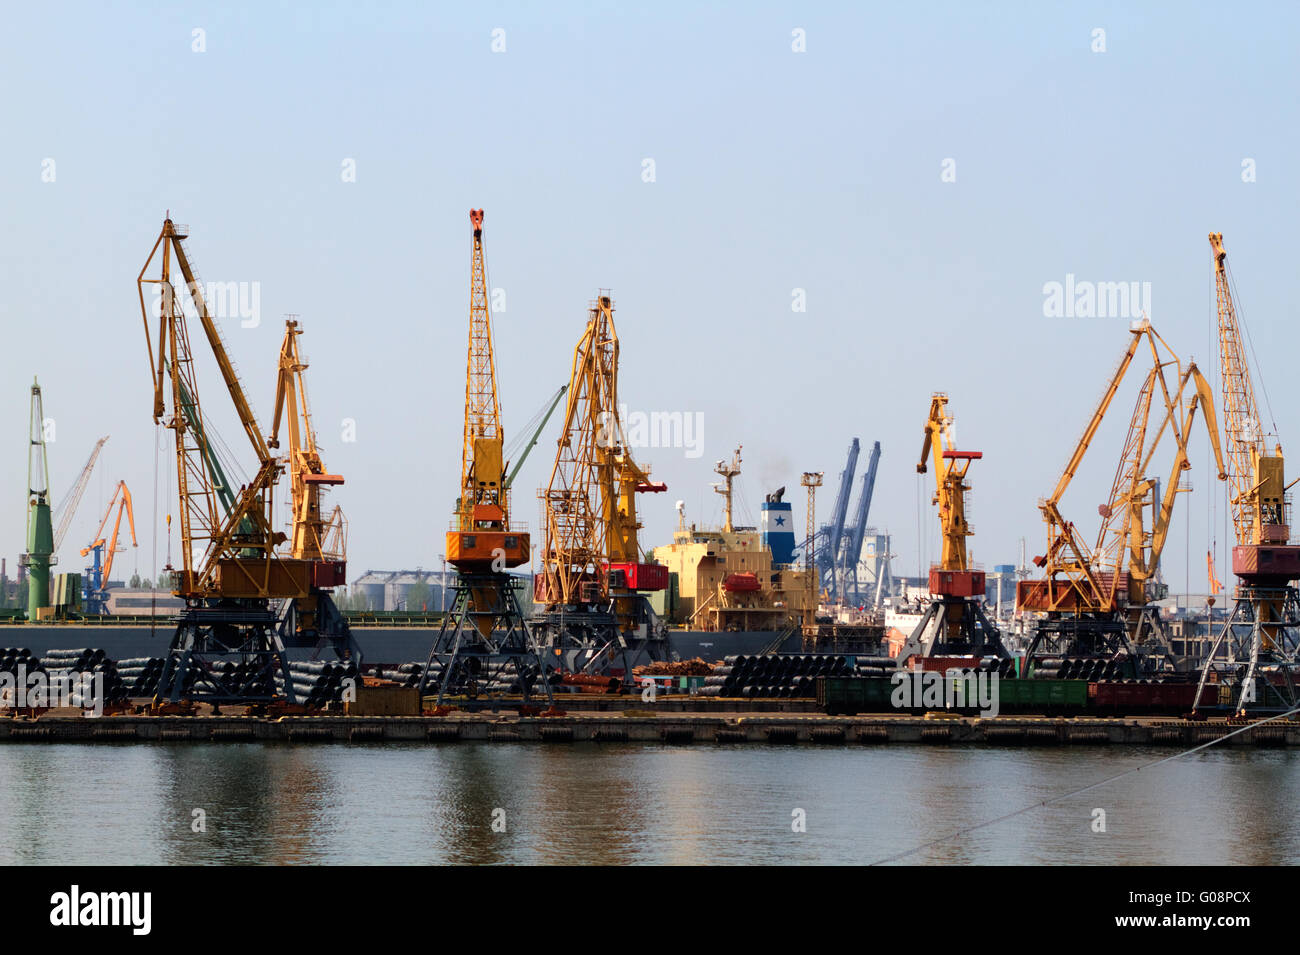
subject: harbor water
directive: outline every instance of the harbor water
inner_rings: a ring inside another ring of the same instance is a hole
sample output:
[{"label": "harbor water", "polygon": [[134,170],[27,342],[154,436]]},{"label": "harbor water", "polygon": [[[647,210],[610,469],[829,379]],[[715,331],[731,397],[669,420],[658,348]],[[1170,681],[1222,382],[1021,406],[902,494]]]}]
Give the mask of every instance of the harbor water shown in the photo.
[{"label": "harbor water", "polygon": [[[0,864],[439,863],[859,864],[880,861],[925,844],[902,862],[964,864],[1292,864],[1300,862],[1300,821],[1290,809],[1290,796],[1300,784],[1300,753],[1283,750],[1203,751],[1153,767],[1169,749],[943,747],[939,746],[808,747],[611,744],[546,745],[498,743],[285,745],[259,743],[17,744],[0,747],[0,771],[8,796],[0,805]],[[1142,771],[976,830],[969,827],[1141,767]]]}]

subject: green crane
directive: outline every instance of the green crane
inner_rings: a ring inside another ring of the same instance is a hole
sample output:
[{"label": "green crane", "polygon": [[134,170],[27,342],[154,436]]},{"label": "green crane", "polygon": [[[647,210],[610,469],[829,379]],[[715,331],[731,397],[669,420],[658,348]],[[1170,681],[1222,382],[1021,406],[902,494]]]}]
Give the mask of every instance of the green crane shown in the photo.
[{"label": "green crane", "polygon": [[27,619],[35,619],[38,609],[50,606],[50,567],[54,562],[54,541],[49,500],[49,485],[42,394],[38,383],[35,379],[31,389],[29,440],[26,551],[20,558],[20,565],[27,569],[28,581]]}]

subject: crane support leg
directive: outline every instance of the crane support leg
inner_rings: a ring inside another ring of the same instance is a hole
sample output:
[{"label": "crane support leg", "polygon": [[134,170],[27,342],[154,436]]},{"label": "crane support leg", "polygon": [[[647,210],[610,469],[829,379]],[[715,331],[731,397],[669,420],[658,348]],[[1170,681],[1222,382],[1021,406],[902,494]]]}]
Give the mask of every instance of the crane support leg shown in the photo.
[{"label": "crane support leg", "polygon": [[483,687],[488,698],[496,698],[517,688],[526,703],[532,698],[534,686],[539,684],[548,702],[553,702],[548,666],[522,612],[516,591],[516,578],[504,572],[461,573],[457,578],[452,608],[445,616],[421,676],[420,693],[422,697],[437,687],[437,701],[440,706],[451,694],[477,700]]}]

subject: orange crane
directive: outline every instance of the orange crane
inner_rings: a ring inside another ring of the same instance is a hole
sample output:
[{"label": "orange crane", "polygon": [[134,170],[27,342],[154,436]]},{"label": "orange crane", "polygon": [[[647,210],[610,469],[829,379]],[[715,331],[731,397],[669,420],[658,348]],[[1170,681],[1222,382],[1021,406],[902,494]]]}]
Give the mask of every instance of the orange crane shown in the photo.
[{"label": "orange crane", "polygon": [[[1155,582],[1160,558],[1167,539],[1177,493],[1183,492],[1182,474],[1191,467],[1187,446],[1198,411],[1202,414],[1218,464],[1218,478],[1226,479],[1214,405],[1208,384],[1193,361],[1184,365],[1145,318],[1134,323],[1123,355],[1051,495],[1039,504],[1047,529],[1047,550],[1033,562],[1045,571],[1042,578],[1017,583],[1017,610],[1045,613],[1030,644],[1030,658],[1042,653],[1088,656],[1132,655],[1133,646],[1151,635],[1164,653],[1168,652],[1161,622],[1150,605],[1160,596]],[[1075,524],[1062,516],[1061,503],[1126,375],[1144,344],[1152,362],[1138,393],[1111,489],[1098,511],[1103,520],[1094,546],[1088,547]],[[1164,434],[1168,433],[1175,444],[1175,457],[1162,493],[1157,497],[1159,481],[1147,475]],[[1146,509],[1151,511],[1151,529],[1146,526]]]},{"label": "orange crane", "polygon": [[[1300,600],[1294,582],[1300,578],[1300,546],[1290,543],[1289,490],[1280,442],[1263,427],[1234,298],[1221,232],[1208,234],[1214,266],[1224,425],[1228,445],[1229,501],[1236,541],[1232,554],[1232,569],[1239,581],[1233,608],[1206,658],[1200,681],[1197,706],[1229,703],[1240,715],[1249,710],[1289,710],[1300,704],[1297,682],[1300,651]],[[1217,699],[1210,699],[1205,688],[1212,674],[1219,685]]]},{"label": "orange crane", "polygon": [[[288,535],[274,528],[274,493],[284,469],[284,461],[272,452],[253,414],[184,244],[189,231],[167,217],[136,281],[153,385],[153,419],[174,434],[182,565],[174,571],[174,592],[185,600],[185,610],[180,614],[160,684],[158,703],[200,697],[212,703],[284,700],[296,702],[274,601],[301,600],[311,594],[313,562],[278,552]],[[188,292],[202,332],[257,465],[253,477],[235,492],[229,486],[217,463],[216,438],[201,405],[196,358],[181,298]],[[156,311],[146,299],[147,288],[159,293]],[[277,677],[283,686],[283,698],[276,688]],[[156,260],[158,272],[146,278]]]},{"label": "orange crane", "polygon": [[589,305],[587,325],[574,351],[562,432],[548,485],[540,494],[545,530],[540,572],[535,579],[535,599],[543,606],[547,643],[563,653],[570,668],[594,671],[621,657],[628,679],[635,661],[666,658],[668,642],[643,592],[664,589],[668,583],[667,566],[646,561],[638,540],[637,494],[665,492],[666,484],[651,481],[649,471],[634,461],[619,414],[618,385],[619,342],[611,296],[602,293]]},{"label": "orange crane", "polygon": [[530,534],[510,522],[508,485],[483,244],[483,209],[470,209],[472,237],[471,256],[470,313],[460,487],[453,523],[445,538],[447,559],[458,571],[455,595],[432,647],[421,679],[421,692],[436,682],[439,706],[450,692],[477,696],[480,679],[495,676],[496,684],[508,683],[527,699],[538,682],[549,700],[552,694],[538,645],[524,617],[516,590],[519,581],[506,570],[528,562],[530,554]]},{"label": "orange crane", "polygon": [[[132,547],[138,547],[135,528],[131,494],[125,482],[120,480],[115,488],[101,522],[90,544],[80,550],[80,556],[85,557],[93,554],[92,566],[87,568],[83,585],[83,602],[87,615],[102,615],[107,613],[108,587],[116,554],[126,550],[119,545],[121,523],[124,512],[128,519]],[[104,538],[104,530],[116,506],[117,513],[111,536]]]}]

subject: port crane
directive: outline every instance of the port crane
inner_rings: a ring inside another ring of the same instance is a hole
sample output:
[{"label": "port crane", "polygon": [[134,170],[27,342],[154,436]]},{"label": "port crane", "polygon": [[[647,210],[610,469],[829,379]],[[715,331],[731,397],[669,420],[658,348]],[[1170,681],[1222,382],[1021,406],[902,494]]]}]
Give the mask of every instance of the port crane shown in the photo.
[{"label": "port crane", "polygon": [[107,435],[96,442],[76,482],[55,510],[53,516],[56,528],[54,536],[54,552],[57,554],[65,539],[103,446],[109,440]]},{"label": "port crane", "polygon": [[970,566],[965,540],[974,534],[966,518],[967,475],[972,461],[982,459],[982,452],[959,450],[956,446],[952,416],[947,412],[948,395],[935,392],[924,427],[923,442],[917,472],[923,474],[933,466],[936,490],[932,503],[937,506],[942,538],[941,562],[929,570],[931,602],[896,658],[900,666],[914,655],[933,656],[968,655],[1008,657],[997,628],[988,620],[982,605],[985,592],[985,573]]},{"label": "port crane", "polygon": [[[1047,551],[1032,562],[1045,572],[1042,578],[1017,581],[1017,610],[1043,613],[1027,652],[1031,661],[1045,655],[1122,659],[1137,667],[1139,651],[1152,651],[1174,662],[1154,601],[1164,596],[1158,577],[1160,557],[1167,540],[1177,494],[1187,490],[1182,475],[1191,468],[1187,445],[1199,410],[1218,464],[1218,478],[1226,478],[1211,389],[1194,362],[1183,363],[1145,318],[1132,323],[1129,342],[1051,495],[1038,503],[1047,529]],[[1137,396],[1110,491],[1098,510],[1102,521],[1094,547],[1087,546],[1076,524],[1063,516],[1060,503],[1078,471],[1120,387],[1144,344],[1151,363]],[[1176,448],[1165,485],[1148,475],[1164,434],[1168,433]]]},{"label": "port crane", "polygon": [[849,448],[846,465],[840,476],[840,483],[830,522],[823,530],[817,556],[820,589],[826,594],[829,603],[837,604],[842,596],[841,551],[852,486],[860,451],[860,440],[854,437]]},{"label": "port crane", "polygon": [[[294,637],[279,625],[278,604],[310,596],[314,562],[278,551],[288,536],[274,527],[274,493],[286,465],[269,447],[255,418],[184,246],[189,231],[168,216],[136,280],[149,361],[155,423],[172,432],[177,475],[180,566],[172,569],[173,592],[185,601],[172,638],[156,704],[182,704],[182,698],[200,697],[216,705],[225,702],[297,702],[284,650]],[[257,467],[253,477],[236,492],[218,467],[214,437],[200,400],[196,362],[182,296],[187,293]],[[157,314],[153,316],[145,292],[152,288],[159,292]]]},{"label": "port crane", "polygon": [[451,609],[445,614],[421,678],[421,694],[436,684],[439,706],[450,693],[477,696],[480,681],[515,682],[526,701],[537,683],[549,701],[551,693],[546,664],[522,611],[517,592],[519,580],[507,570],[528,563],[531,551],[530,534],[511,523],[508,463],[505,459],[483,244],[483,209],[470,210],[472,239],[469,328],[460,489],[452,526],[445,538],[447,559],[458,572]]},{"label": "port crane", "polygon": [[19,564],[26,569],[28,578],[27,619],[36,620],[50,603],[50,568],[56,561],[49,496],[49,481],[42,392],[38,381],[34,380],[30,390],[26,533],[26,550],[20,555]]},{"label": "port crane", "polygon": [[340,654],[360,666],[361,652],[352,636],[345,616],[332,601],[331,589],[346,584],[346,518],[337,504],[328,517],[322,515],[322,495],[328,488],[344,485],[344,476],[325,470],[313,426],[304,373],[309,366],[300,353],[299,339],[304,332],[295,318],[288,318],[279,354],[272,426],[267,442],[268,449],[279,450],[281,422],[286,425],[287,446],[283,460],[289,479],[292,515],[288,554],[294,559],[308,562],[310,571],[308,595],[288,599],[282,627],[292,631],[296,646],[333,647]]},{"label": "port crane", "polygon": [[[126,551],[119,544],[122,518],[124,513],[128,519],[132,547],[138,547],[134,522],[132,498],[125,481],[120,480],[115,488],[100,524],[89,545],[79,551],[82,557],[92,556],[91,566],[87,567],[83,581],[83,606],[88,615],[107,615],[108,587],[116,554]],[[104,537],[104,531],[115,508],[117,512],[111,535]]]},{"label": "port crane", "polygon": [[[858,567],[861,557],[881,451],[880,442],[875,441],[869,456],[866,472],[863,477],[853,523],[851,535],[847,540],[840,562],[842,580],[846,589],[850,589],[850,580],[854,602],[863,601],[858,578]],[[880,591],[880,581],[877,580],[877,598]]]},{"label": "port crane", "polygon": [[[1290,543],[1290,503],[1284,465],[1281,443],[1263,428],[1236,308],[1222,233],[1209,234],[1214,267],[1224,424],[1228,447],[1229,501],[1236,543],[1232,553],[1232,569],[1238,580],[1233,607],[1214,641],[1202,669],[1196,706],[1230,705],[1241,716],[1249,711],[1290,710],[1300,701],[1297,685],[1297,655],[1300,649],[1300,602],[1294,582],[1300,578],[1300,546]],[[1218,699],[1206,692],[1211,678],[1218,683]]]},{"label": "port crane", "polygon": [[619,345],[611,296],[601,293],[588,307],[588,322],[574,352],[561,435],[548,486],[540,492],[545,531],[540,573],[536,576],[535,597],[544,610],[537,618],[547,647],[561,655],[567,669],[594,672],[619,659],[628,680],[633,666],[644,659],[667,659],[666,632],[643,594],[668,585],[667,567],[644,560],[638,540],[637,494],[666,491],[631,456],[618,408],[618,371]]}]

